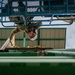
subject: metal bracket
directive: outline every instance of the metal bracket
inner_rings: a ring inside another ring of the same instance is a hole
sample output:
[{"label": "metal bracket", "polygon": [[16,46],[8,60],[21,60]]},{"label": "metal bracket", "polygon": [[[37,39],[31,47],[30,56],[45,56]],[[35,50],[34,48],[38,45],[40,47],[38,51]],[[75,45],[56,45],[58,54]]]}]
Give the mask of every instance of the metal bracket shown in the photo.
[{"label": "metal bracket", "polygon": [[[53,17],[62,16],[62,17],[70,16],[71,17],[72,16],[72,14],[53,14],[49,20],[30,20],[28,22],[49,22],[49,24],[48,24],[47,25],[45,24],[45,25],[43,25],[42,24],[38,26],[62,26],[62,25],[64,26],[64,25],[71,25],[73,23],[73,20],[75,20],[75,18],[67,18],[67,19],[64,18],[63,19],[53,19]],[[60,20],[71,20],[71,22],[70,23],[66,23],[66,24],[52,24],[53,21],[60,21]],[[3,23],[5,22],[10,22],[10,21],[3,21],[3,18],[1,17],[1,19],[2,20],[1,23],[3,27],[16,27],[16,26],[6,26]],[[25,26],[25,30],[26,30],[26,20],[24,15],[16,15],[16,16],[21,16],[23,20]],[[21,20],[19,20],[19,23]],[[33,25],[33,26],[36,26],[36,25]],[[13,22],[15,22],[14,20]],[[74,14],[73,15],[74,15]],[[12,21],[11,21],[12,22]]]},{"label": "metal bracket", "polygon": [[[73,20],[75,20],[75,18],[73,19],[71,18],[67,19],[63,18],[65,19],[53,19],[54,16],[58,16],[62,15],[63,16],[62,14],[53,14],[51,17],[49,25],[52,26],[57,26],[61,25],[59,26],[64,25],[71,25],[73,22]],[[71,20],[71,22],[68,24],[51,24],[53,20],[54,21],[60,21],[61,20]],[[68,15],[66,16],[70,16],[72,15]],[[64,15],[66,15],[65,13]]]}]

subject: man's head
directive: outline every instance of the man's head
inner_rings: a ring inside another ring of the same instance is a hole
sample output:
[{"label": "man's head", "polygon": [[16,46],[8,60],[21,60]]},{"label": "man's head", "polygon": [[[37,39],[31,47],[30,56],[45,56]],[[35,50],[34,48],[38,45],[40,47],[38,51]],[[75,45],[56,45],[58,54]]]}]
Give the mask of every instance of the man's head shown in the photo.
[{"label": "man's head", "polygon": [[28,37],[29,37],[29,39],[33,41],[37,39],[37,35],[38,35],[37,29],[33,28],[32,29],[28,29],[26,32]]},{"label": "man's head", "polygon": [[34,41],[36,38],[37,40],[38,30],[40,26],[38,26],[42,23],[40,22],[27,22],[27,26],[26,24],[27,28],[26,27],[27,31],[26,31],[28,36],[30,39],[30,40]]}]

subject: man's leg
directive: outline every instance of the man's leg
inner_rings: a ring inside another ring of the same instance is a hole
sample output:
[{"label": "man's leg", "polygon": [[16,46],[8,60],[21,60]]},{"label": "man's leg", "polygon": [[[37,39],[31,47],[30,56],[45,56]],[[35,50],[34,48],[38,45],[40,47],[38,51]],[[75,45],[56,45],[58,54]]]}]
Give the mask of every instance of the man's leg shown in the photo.
[{"label": "man's leg", "polygon": [[11,45],[13,46],[12,38],[13,39],[15,39],[15,37],[14,37],[16,33],[17,33],[21,31],[17,28],[15,29],[13,29],[11,33],[9,38],[10,40]]}]

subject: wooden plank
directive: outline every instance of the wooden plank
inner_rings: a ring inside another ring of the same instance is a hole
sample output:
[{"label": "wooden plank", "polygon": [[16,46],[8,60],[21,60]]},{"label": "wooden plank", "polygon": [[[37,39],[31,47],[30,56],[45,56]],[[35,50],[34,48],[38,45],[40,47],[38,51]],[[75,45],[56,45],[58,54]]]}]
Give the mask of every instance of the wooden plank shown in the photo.
[{"label": "wooden plank", "polygon": [[36,50],[34,51],[39,50],[43,50],[50,49],[54,49],[52,48],[7,48],[4,50],[19,50],[23,51],[26,50],[24,51],[30,50],[34,50],[32,51]]}]

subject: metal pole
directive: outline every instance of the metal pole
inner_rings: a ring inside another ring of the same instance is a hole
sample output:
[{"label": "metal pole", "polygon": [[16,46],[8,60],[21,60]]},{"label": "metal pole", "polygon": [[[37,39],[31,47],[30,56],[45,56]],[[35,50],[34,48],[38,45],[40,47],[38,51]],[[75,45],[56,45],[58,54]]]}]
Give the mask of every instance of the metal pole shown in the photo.
[{"label": "metal pole", "polygon": [[24,31],[23,35],[24,39],[23,37],[23,47],[26,47],[26,35]]},{"label": "metal pole", "polygon": [[51,51],[48,50],[44,52],[48,53],[52,53],[60,55],[64,55],[69,56],[67,55],[71,56],[75,56],[75,51],[63,51],[65,50],[61,51],[53,51],[49,50]]}]

